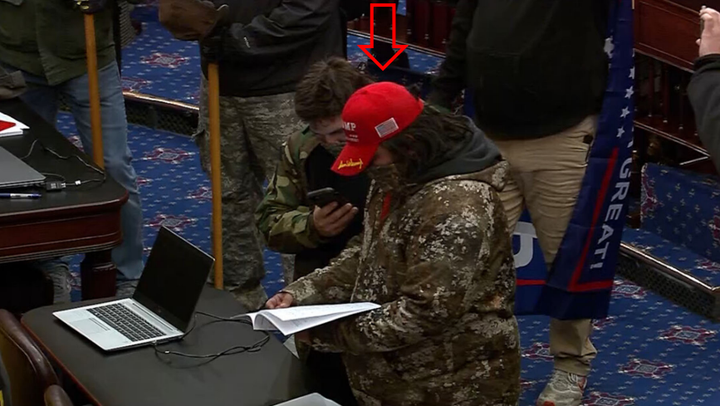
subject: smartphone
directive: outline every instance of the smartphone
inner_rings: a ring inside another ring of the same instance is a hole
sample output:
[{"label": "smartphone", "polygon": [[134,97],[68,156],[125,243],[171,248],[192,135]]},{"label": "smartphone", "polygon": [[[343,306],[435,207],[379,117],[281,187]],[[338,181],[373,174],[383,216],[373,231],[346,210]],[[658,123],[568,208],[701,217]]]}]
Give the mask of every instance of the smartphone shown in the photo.
[{"label": "smartphone", "polygon": [[320,189],[313,191],[309,192],[307,196],[308,200],[314,205],[318,207],[324,207],[330,203],[337,202],[339,207],[348,203],[349,203],[349,200],[336,191],[331,187]]},{"label": "smartphone", "polygon": [[[700,22],[700,38],[702,38],[702,36],[704,29],[704,21],[701,17]],[[705,9],[707,7],[703,5],[701,8],[701,11]]]}]

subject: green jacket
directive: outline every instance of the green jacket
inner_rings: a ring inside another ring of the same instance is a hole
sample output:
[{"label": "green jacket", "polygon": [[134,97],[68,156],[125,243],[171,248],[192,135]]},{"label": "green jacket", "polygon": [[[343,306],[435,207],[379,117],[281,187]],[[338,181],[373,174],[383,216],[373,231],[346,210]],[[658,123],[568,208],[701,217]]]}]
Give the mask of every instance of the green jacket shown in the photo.
[{"label": "green jacket", "polygon": [[255,214],[257,226],[268,248],[274,251],[292,254],[296,254],[306,249],[319,247],[321,238],[313,226],[310,204],[307,200],[308,187],[306,183],[305,162],[312,151],[319,145],[319,141],[307,127],[305,130],[289,137],[283,146],[283,151],[281,159],[269,184],[264,197]]},{"label": "green jacket", "polygon": [[298,305],[373,301],[382,308],[308,330],[315,350],[342,353],[352,389],[361,406],[516,406],[520,390],[520,357],[518,328],[514,315],[515,275],[513,255],[503,207],[497,192],[503,188],[508,172],[508,163],[502,162],[475,173],[449,176],[394,191],[390,205],[386,206],[386,191],[371,188],[366,208],[364,229],[330,265],[292,283],[285,290],[293,295]]},{"label": "green jacket", "polygon": [[[84,15],[79,9],[73,9],[72,0],[0,0],[0,62],[38,76],[46,78],[51,85],[56,85],[78,77],[87,73],[84,25]],[[98,67],[103,68],[115,60],[115,54],[112,30],[113,19],[111,6],[94,16],[95,24],[98,61]]]}]

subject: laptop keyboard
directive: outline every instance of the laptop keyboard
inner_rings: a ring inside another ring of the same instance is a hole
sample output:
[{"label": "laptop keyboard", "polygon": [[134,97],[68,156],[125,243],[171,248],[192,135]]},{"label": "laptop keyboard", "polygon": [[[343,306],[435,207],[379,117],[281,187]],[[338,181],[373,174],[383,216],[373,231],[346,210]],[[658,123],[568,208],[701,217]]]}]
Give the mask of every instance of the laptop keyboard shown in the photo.
[{"label": "laptop keyboard", "polygon": [[86,309],[92,314],[129,339],[134,342],[160,337],[166,335],[154,327],[122,304],[112,304],[105,306]]}]

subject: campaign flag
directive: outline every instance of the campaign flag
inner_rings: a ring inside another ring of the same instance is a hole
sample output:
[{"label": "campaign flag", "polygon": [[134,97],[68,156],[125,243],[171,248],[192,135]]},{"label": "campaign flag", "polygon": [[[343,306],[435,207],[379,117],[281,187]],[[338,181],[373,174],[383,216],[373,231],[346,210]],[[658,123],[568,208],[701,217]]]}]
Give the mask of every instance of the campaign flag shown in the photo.
[{"label": "campaign flag", "polygon": [[[622,234],[625,222],[632,161],[634,102],[634,84],[633,17],[632,0],[613,0],[610,6],[605,50],[609,57],[609,67],[607,84],[595,139],[590,150],[587,168],[573,215],[551,269],[547,269],[531,220],[526,211],[516,228],[513,242],[517,274],[516,314],[543,314],[559,319],[602,318],[607,316]],[[472,95],[466,91],[466,113],[472,112]]]}]

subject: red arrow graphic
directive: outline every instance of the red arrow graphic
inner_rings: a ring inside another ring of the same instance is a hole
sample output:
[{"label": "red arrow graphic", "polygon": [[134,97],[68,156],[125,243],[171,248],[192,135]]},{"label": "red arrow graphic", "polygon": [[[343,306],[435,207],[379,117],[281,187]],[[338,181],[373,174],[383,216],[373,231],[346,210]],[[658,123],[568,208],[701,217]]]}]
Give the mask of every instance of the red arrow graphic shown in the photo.
[{"label": "red arrow graphic", "polygon": [[[357,45],[383,72],[409,45],[396,45],[396,4],[376,3],[371,3],[370,8],[370,45]],[[384,64],[380,64],[370,51],[374,45],[374,11],[376,7],[390,7],[392,15],[392,48],[397,50],[395,54]]]}]

